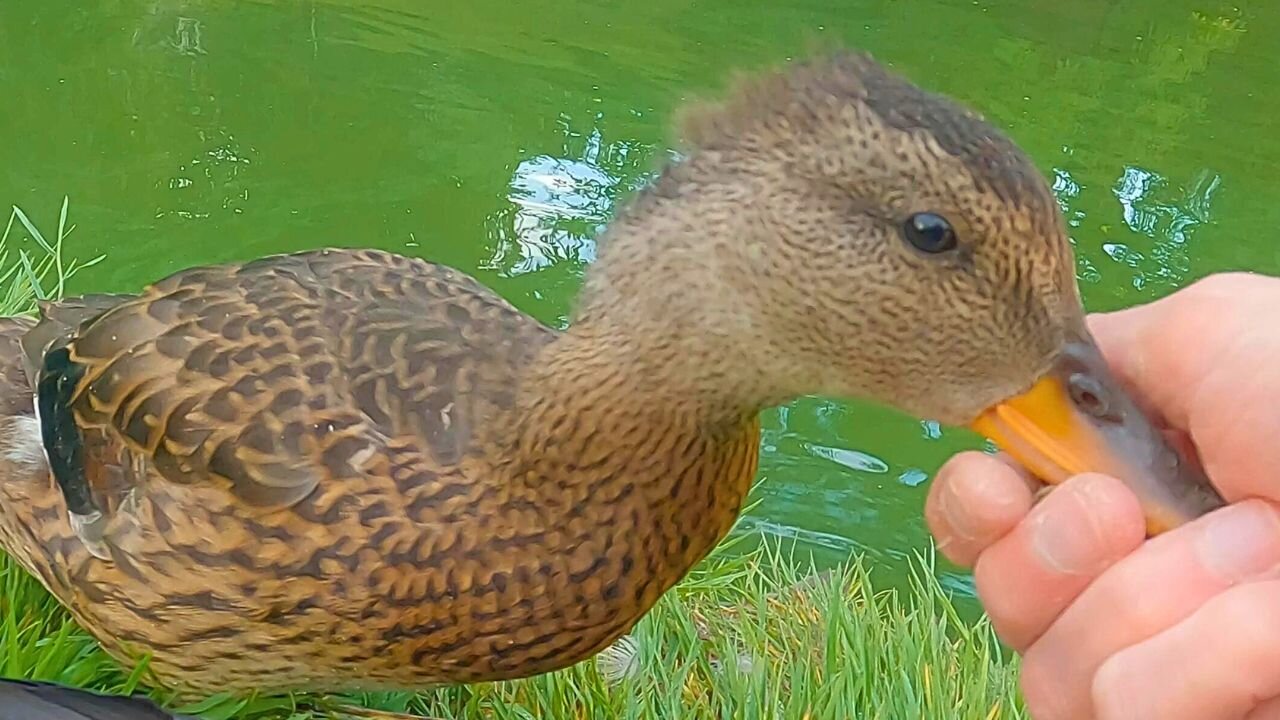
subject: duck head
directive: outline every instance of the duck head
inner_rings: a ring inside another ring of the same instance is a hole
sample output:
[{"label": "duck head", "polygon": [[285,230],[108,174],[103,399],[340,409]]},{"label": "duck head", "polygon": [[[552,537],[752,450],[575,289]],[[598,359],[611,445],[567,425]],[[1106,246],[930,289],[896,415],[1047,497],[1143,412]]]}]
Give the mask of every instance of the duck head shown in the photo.
[{"label": "duck head", "polygon": [[1198,469],[1182,460],[1112,374],[1086,327],[1071,244],[1055,198],[1042,175],[1014,143],[974,112],[946,98],[924,91],[859,53],[840,53],[743,82],[724,102],[695,106],[682,119],[688,154],[634,202],[602,239],[599,260],[586,279],[582,318],[606,314],[638,333],[665,337],[662,346],[675,355],[685,346],[701,385],[730,383],[734,394],[765,405],[804,393],[870,400],[914,415],[977,429],[1049,484],[1089,470],[1123,479],[1141,499],[1152,534],[1174,527],[1223,503]]}]

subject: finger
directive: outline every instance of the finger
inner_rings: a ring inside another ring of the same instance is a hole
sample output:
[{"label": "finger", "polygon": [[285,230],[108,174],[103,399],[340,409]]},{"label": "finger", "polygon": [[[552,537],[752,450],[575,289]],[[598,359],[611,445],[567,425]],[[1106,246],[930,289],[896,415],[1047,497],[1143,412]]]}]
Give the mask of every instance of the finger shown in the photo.
[{"label": "finger", "polygon": [[1092,685],[1098,720],[1126,720],[1149,718],[1165,720],[1233,720],[1246,717],[1262,699],[1280,697],[1280,581],[1242,584],[1210,599],[1188,619],[1142,643],[1115,654],[1101,666]]},{"label": "finger", "polygon": [[925,507],[926,522],[935,538],[938,550],[951,561],[962,566],[970,566],[980,552],[1011,529],[1026,515],[1032,504],[1032,488],[1037,482],[1005,455],[992,456],[979,452],[966,452],[953,457],[939,471],[930,488]]},{"label": "finger", "polygon": [[1136,496],[1118,480],[1104,475],[1088,474],[1074,477],[1051,491],[1018,526],[981,554],[974,572],[978,594],[999,636],[1014,649],[1023,650],[1045,631],[1057,616],[1103,571],[1139,546],[1145,537],[1145,521]]},{"label": "finger", "polygon": [[1273,698],[1273,699],[1265,701],[1257,708],[1248,714],[1245,720],[1280,720],[1280,698]]},{"label": "finger", "polygon": [[1094,314],[1088,318],[1089,326],[1112,371],[1124,382],[1134,388],[1177,428],[1188,428],[1187,419],[1194,403],[1193,392],[1231,350],[1237,339],[1258,325],[1256,312],[1247,312],[1254,307],[1269,311],[1266,299],[1280,298],[1280,279],[1246,273],[1229,273],[1212,276],[1154,302],[1114,312]]},{"label": "finger", "polygon": [[1280,347],[1280,335],[1265,315],[1280,297],[1280,279],[1251,274],[1231,274],[1212,277],[1152,304],[1090,318],[1090,325],[1109,364],[1124,383],[1132,387],[1159,419],[1189,433],[1198,451],[1199,461],[1228,501],[1252,496],[1280,499],[1269,475],[1280,459],[1280,445],[1269,440],[1280,433],[1280,415],[1272,409],[1280,395],[1280,374],[1272,369]]},{"label": "finger", "polygon": [[1025,653],[1021,679],[1024,693],[1039,720],[1087,717],[1092,679],[1100,664],[1118,651],[1148,639],[1190,616],[1207,600],[1238,583],[1280,576],[1280,506],[1252,499],[1226,507],[1175,530],[1154,538],[1101,574]]}]

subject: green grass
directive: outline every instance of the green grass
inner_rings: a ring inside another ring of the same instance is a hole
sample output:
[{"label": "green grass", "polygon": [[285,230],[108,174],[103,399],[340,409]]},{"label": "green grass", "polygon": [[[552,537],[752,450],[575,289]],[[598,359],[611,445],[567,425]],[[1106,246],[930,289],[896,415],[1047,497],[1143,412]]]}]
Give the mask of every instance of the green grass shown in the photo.
[{"label": "green grass", "polygon": [[[538,718],[972,718],[986,720],[1025,717],[1016,688],[1016,662],[998,643],[987,621],[966,622],[934,574],[932,556],[917,557],[905,592],[876,590],[860,557],[821,575],[771,541],[744,549],[741,535],[723,545],[655,606],[626,639],[596,658],[564,671],[520,681],[440,689],[419,694],[374,693],[337,697],[219,697],[181,710],[212,719],[285,720],[351,716],[353,706],[439,718],[485,718],[519,720]],[[0,553],[0,676],[37,678],[124,694],[140,687],[163,700],[167,694],[138,686],[146,671],[125,674],[31,577]],[[64,201],[55,240],[48,241],[16,207],[0,241],[0,314],[30,313],[36,298],[58,295],[77,267],[62,260],[62,242],[69,232]]]}]

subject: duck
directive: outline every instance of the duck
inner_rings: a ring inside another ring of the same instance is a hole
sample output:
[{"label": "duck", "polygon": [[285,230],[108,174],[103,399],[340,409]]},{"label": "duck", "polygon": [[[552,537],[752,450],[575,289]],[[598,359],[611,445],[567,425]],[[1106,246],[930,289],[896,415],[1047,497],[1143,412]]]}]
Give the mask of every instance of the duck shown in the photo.
[{"label": "duck", "polygon": [[586,661],[617,640],[731,531],[757,475],[761,412],[807,394],[862,401],[981,433],[1049,486],[1087,470],[1115,474],[1137,492],[1153,535],[1197,517],[1223,503],[1197,467],[1181,458],[1112,373],[1086,326],[1071,243],[1053,193],[1026,154],[993,124],[959,101],[923,89],[865,52],[839,49],[744,75],[719,99],[693,101],[678,113],[682,152],[625,203],[602,232],[565,328],[551,328],[455,267],[375,249],[332,247],[182,269],[132,294],[93,294],[41,302],[35,314],[0,321],[0,545],[126,668],[146,660],[152,681],[185,697],[216,693],[409,689],[530,677]]}]

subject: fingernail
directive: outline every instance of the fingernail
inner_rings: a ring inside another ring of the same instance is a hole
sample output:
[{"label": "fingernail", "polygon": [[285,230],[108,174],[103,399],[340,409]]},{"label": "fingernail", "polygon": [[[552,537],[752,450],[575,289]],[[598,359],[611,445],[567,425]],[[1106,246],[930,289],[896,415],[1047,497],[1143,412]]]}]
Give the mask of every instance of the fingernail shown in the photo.
[{"label": "fingernail", "polygon": [[1092,574],[1105,560],[1100,527],[1091,506],[1104,501],[1103,478],[1085,477],[1071,488],[1057,489],[1055,493],[1067,489],[1070,497],[1079,507],[1076,512],[1065,512],[1060,506],[1047,512],[1042,505],[1032,512],[1032,546],[1045,565],[1054,571],[1064,574]]},{"label": "fingernail", "polygon": [[1225,582],[1236,582],[1274,573],[1280,566],[1280,520],[1273,509],[1259,501],[1247,501],[1218,511],[1201,534],[1198,544],[1202,562],[1208,570]]}]

